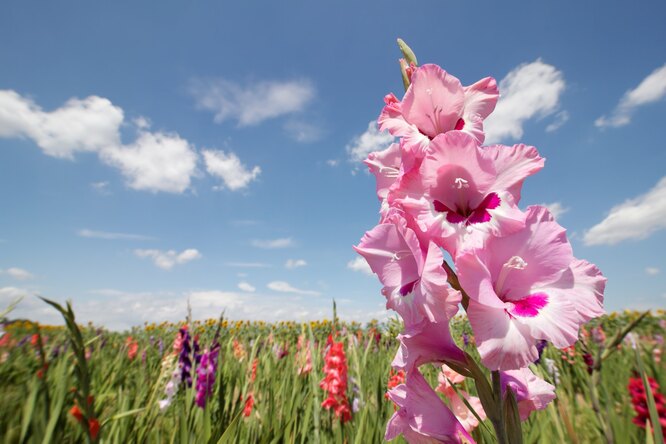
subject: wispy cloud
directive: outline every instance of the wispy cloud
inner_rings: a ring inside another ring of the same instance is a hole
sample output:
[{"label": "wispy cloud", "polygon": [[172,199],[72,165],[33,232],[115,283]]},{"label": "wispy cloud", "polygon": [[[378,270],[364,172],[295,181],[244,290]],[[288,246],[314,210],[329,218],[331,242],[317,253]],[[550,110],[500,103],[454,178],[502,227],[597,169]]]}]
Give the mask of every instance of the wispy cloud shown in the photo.
[{"label": "wispy cloud", "polygon": [[213,112],[215,122],[220,123],[230,119],[237,121],[239,126],[247,126],[256,125],[266,120],[303,111],[316,95],[315,89],[311,82],[303,79],[288,81],[262,81],[243,86],[235,82],[223,79],[212,79],[204,80],[199,79],[191,81],[190,91],[195,99],[198,108]]},{"label": "wispy cloud", "polygon": [[645,273],[650,276],[655,276],[659,274],[661,272],[659,268],[655,267],[648,267],[645,269]]},{"label": "wispy cloud", "polygon": [[35,277],[32,273],[28,272],[27,270],[16,267],[12,267],[5,270],[0,270],[0,274],[5,274],[17,280],[29,280]]},{"label": "wispy cloud", "polygon": [[243,291],[252,293],[256,291],[256,288],[247,282],[243,281],[238,283],[238,288]]},{"label": "wispy cloud", "polygon": [[546,207],[553,215],[556,219],[560,218],[563,214],[567,213],[570,209],[571,208],[565,207],[564,207],[562,203],[558,202],[555,202],[551,203],[543,203],[539,205]]},{"label": "wispy cloud", "polygon": [[360,135],[353,138],[347,146],[346,148],[350,161],[355,162],[363,161],[369,153],[386,149],[394,141],[394,137],[387,132],[379,132],[376,122],[374,120],[369,122],[368,126],[365,132]]},{"label": "wispy cloud", "polygon": [[204,150],[202,153],[206,167],[208,173],[222,180],[227,189],[234,191],[246,188],[252,181],[256,180],[261,172],[260,166],[255,166],[251,169],[246,168],[241,162],[239,158],[232,152],[227,153],[217,150]]},{"label": "wispy cloud", "polygon": [[656,232],[666,228],[666,177],[663,177],[656,186],[643,195],[634,198],[612,208],[606,218],[586,232],[584,236],[584,242],[588,245],[613,245],[625,240],[634,239],[644,239]]},{"label": "wispy cloud", "polygon": [[307,264],[306,260],[300,259],[288,259],[285,264],[285,267],[289,269],[293,269],[306,266]]},{"label": "wispy cloud", "polygon": [[127,240],[144,241],[148,241],[155,240],[155,238],[149,236],[134,234],[111,232],[99,231],[87,229],[82,229],[77,232],[78,236],[86,238],[93,238],[109,240]]},{"label": "wispy cloud", "polygon": [[277,238],[279,239],[265,240],[261,240],[255,239],[251,241],[251,245],[258,248],[269,249],[275,249],[291,247],[294,245],[292,238]]},{"label": "wispy cloud", "polygon": [[360,272],[370,276],[374,275],[371,269],[366,260],[362,257],[357,257],[347,263],[347,268],[357,272]]},{"label": "wispy cloud", "polygon": [[165,270],[171,270],[175,265],[184,264],[202,257],[198,250],[194,249],[187,249],[179,253],[174,250],[163,251],[154,249],[136,249],[134,252],[137,257],[144,258],[151,258],[156,266]]},{"label": "wispy cloud", "polygon": [[226,262],[225,265],[230,267],[247,268],[269,268],[272,266],[269,264],[257,262]]},{"label": "wispy cloud", "polygon": [[310,143],[319,140],[324,135],[321,127],[312,123],[299,120],[290,119],[284,125],[284,129],[288,136],[298,142],[305,143]]},{"label": "wispy cloud", "polygon": [[267,284],[268,288],[274,291],[284,293],[291,293],[295,294],[304,295],[318,296],[322,293],[316,291],[304,290],[296,288],[292,286],[288,283],[284,281],[272,281]]},{"label": "wispy cloud", "polygon": [[[522,137],[524,123],[533,118],[542,118],[550,115],[558,111],[561,96],[567,86],[562,72],[553,66],[545,63],[539,59],[534,62],[522,64],[515,68],[500,81],[499,88],[501,95],[495,110],[484,122],[484,129],[486,133],[486,143],[493,143],[511,139],[515,140]],[[566,114],[560,114],[556,123],[549,125],[551,131],[555,130],[569,118]]]},{"label": "wispy cloud", "polygon": [[615,109],[611,112],[609,117],[604,116],[600,117],[595,121],[595,125],[600,128],[609,127],[619,127],[629,124],[636,109],[642,106],[659,101],[666,96],[666,63],[662,67],[658,68],[641,81],[637,87],[628,91],[623,95]]}]

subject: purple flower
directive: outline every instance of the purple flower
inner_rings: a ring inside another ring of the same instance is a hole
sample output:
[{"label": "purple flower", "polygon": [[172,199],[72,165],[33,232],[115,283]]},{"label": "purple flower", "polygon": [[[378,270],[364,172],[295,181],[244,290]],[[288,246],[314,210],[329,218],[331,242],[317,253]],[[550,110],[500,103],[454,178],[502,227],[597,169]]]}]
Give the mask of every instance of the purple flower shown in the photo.
[{"label": "purple flower", "polygon": [[182,340],[182,346],[181,351],[179,357],[179,366],[181,370],[181,379],[188,387],[192,387],[192,378],[191,374],[192,364],[190,357],[191,351],[190,340],[190,336],[186,328],[182,328],[179,330]]},{"label": "purple flower", "polygon": [[219,348],[219,344],[215,344],[211,350],[203,353],[200,357],[200,363],[197,368],[196,393],[195,401],[198,407],[204,409],[208,398],[212,396],[213,388],[215,381]]}]

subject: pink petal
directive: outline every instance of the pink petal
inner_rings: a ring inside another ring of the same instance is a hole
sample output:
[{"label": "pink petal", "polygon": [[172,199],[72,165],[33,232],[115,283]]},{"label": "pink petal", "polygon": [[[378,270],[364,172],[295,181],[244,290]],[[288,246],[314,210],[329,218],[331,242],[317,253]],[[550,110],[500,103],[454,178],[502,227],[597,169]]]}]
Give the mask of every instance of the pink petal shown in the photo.
[{"label": "pink petal", "polygon": [[412,76],[410,85],[402,101],[402,113],[406,121],[415,124],[421,132],[432,139],[438,134],[453,130],[463,110],[465,100],[464,91],[460,82],[457,78],[448,74],[437,65],[427,64],[418,68]]},{"label": "pink petal", "polygon": [[494,145],[485,148],[488,154],[491,158],[497,172],[494,188],[510,191],[517,203],[520,200],[523,181],[529,176],[534,174],[543,168],[545,161],[539,154],[535,147],[520,144],[512,146]]}]

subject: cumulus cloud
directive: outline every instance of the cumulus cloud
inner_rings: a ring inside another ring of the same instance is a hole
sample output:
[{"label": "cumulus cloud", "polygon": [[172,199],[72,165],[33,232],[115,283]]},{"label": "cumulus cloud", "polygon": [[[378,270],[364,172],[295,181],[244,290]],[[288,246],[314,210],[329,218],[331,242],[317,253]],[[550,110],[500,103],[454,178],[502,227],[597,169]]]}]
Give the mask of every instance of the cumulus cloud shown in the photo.
[{"label": "cumulus cloud", "polygon": [[370,276],[374,275],[371,269],[366,260],[362,257],[358,257],[352,260],[347,263],[347,268],[357,272],[361,272],[365,274]]},{"label": "cumulus cloud", "polygon": [[192,145],[175,134],[142,132],[134,142],[128,145],[111,147],[102,151],[100,155],[107,164],[117,167],[125,177],[130,188],[154,192],[161,192],[182,193],[189,188],[192,177],[195,173],[198,156]]},{"label": "cumulus cloud", "polygon": [[[11,138],[28,138],[38,145],[44,153],[50,156],[73,160],[76,153],[85,152],[97,153],[102,162],[119,170],[125,178],[128,186],[133,189],[153,192],[182,193],[190,188],[192,179],[198,175],[197,165],[199,156],[193,144],[182,138],[178,134],[159,131],[148,131],[151,122],[145,117],[137,118],[128,123],[121,108],[112,104],[108,99],[92,96],[82,99],[72,98],[62,106],[52,111],[45,111],[33,101],[11,90],[0,90],[0,137]],[[211,174],[222,178],[229,189],[234,190],[244,187],[260,173],[259,166],[246,172],[235,153],[225,153],[208,150],[207,165]],[[135,139],[128,144],[121,141],[121,127],[128,124],[134,126],[138,131]],[[98,182],[91,186],[104,195],[108,186],[108,182]],[[218,152],[217,163],[212,159]]]},{"label": "cumulus cloud", "polygon": [[243,86],[235,82],[223,79],[193,80],[190,85],[190,91],[195,99],[197,108],[213,112],[215,122],[220,123],[230,119],[237,121],[239,126],[247,126],[256,125],[266,120],[303,111],[314,98],[316,94],[314,86],[308,80],[278,81],[263,81]]},{"label": "cumulus cloud", "polygon": [[279,239],[265,240],[260,240],[256,239],[251,241],[251,245],[258,248],[269,249],[274,249],[285,248],[293,246],[293,242],[292,238],[277,238]]},{"label": "cumulus cloud", "polygon": [[285,264],[285,268],[292,269],[306,266],[307,264],[306,260],[300,259],[288,259]]},{"label": "cumulus cloud", "polygon": [[250,170],[245,167],[234,153],[230,152],[227,155],[224,151],[214,150],[205,150],[202,152],[207,172],[212,175],[221,179],[227,188],[233,191],[245,188],[261,174],[261,168],[257,165]]},{"label": "cumulus cloud", "polygon": [[[498,142],[509,139],[516,140],[523,136],[523,125],[528,119],[546,117],[558,111],[561,95],[566,88],[566,84],[562,72],[539,59],[534,62],[522,64],[515,68],[500,81],[499,88],[501,96],[494,111],[484,122],[484,129],[486,133],[486,143]],[[569,116],[565,114],[560,114],[556,123],[550,125],[551,131],[557,129]],[[561,122],[559,126],[557,122]]]},{"label": "cumulus cloud", "polygon": [[49,156],[72,159],[75,153],[84,151],[95,152],[108,147],[120,145],[120,135],[119,130],[124,118],[122,109],[113,105],[108,99],[92,96],[82,99],[71,98],[62,107],[50,112],[45,111],[30,99],[26,98],[11,90],[0,90],[0,137],[18,137],[31,139]]},{"label": "cumulus cloud", "polygon": [[243,291],[252,293],[256,291],[256,288],[247,282],[243,281],[238,283],[238,288]]},{"label": "cumulus cloud", "polygon": [[369,122],[368,126],[365,132],[360,135],[353,138],[346,148],[350,161],[355,162],[363,161],[367,156],[371,152],[384,150],[394,141],[394,137],[387,132],[380,132],[375,121],[374,120]]},{"label": "cumulus cloud", "polygon": [[123,233],[111,232],[99,231],[87,229],[82,229],[77,232],[78,236],[86,238],[94,238],[108,240],[131,240],[142,241],[155,240],[155,238],[143,235]]},{"label": "cumulus cloud", "polygon": [[659,274],[660,274],[660,269],[655,267],[648,267],[645,269],[645,273],[650,276],[655,276]]},{"label": "cumulus cloud", "polygon": [[284,293],[290,293],[302,295],[306,295],[317,296],[321,294],[316,291],[304,290],[296,288],[292,286],[288,283],[284,281],[272,281],[267,284],[268,288],[274,291]]},{"label": "cumulus cloud", "polygon": [[152,259],[156,266],[165,270],[170,270],[176,265],[184,264],[202,257],[198,250],[194,249],[186,249],[179,253],[174,250],[163,251],[155,249],[138,249],[134,251],[136,257]]},{"label": "cumulus cloud", "polygon": [[666,63],[662,67],[658,68],[641,81],[637,87],[626,92],[620,100],[618,104],[608,117],[604,116],[600,117],[595,121],[595,125],[600,128],[609,127],[619,127],[629,124],[636,109],[642,106],[659,101],[666,96]]},{"label": "cumulus cloud", "polygon": [[539,204],[542,206],[547,208],[553,215],[556,219],[560,217],[564,214],[568,212],[570,210],[568,207],[564,207],[562,203],[558,202],[554,202],[552,203],[545,203]]},{"label": "cumulus cloud", "polygon": [[586,232],[584,236],[585,245],[613,245],[625,240],[634,239],[644,239],[658,231],[666,228],[666,177],[663,177],[656,186],[643,195],[634,198],[612,208],[606,218]]},{"label": "cumulus cloud", "polygon": [[12,267],[5,270],[0,270],[0,273],[8,275],[13,278],[17,280],[26,280],[33,279],[34,275],[26,270],[16,267]]}]

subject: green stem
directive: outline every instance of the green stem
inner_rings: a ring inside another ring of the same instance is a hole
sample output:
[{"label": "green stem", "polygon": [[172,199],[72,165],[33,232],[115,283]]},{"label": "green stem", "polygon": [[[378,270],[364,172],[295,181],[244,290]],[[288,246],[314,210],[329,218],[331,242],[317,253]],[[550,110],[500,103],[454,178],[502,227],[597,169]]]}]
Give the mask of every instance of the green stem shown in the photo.
[{"label": "green stem", "polygon": [[499,444],[509,444],[505,421],[504,407],[503,406],[499,371],[492,371],[492,381],[493,395],[496,405],[496,414],[491,419],[496,435]]}]

